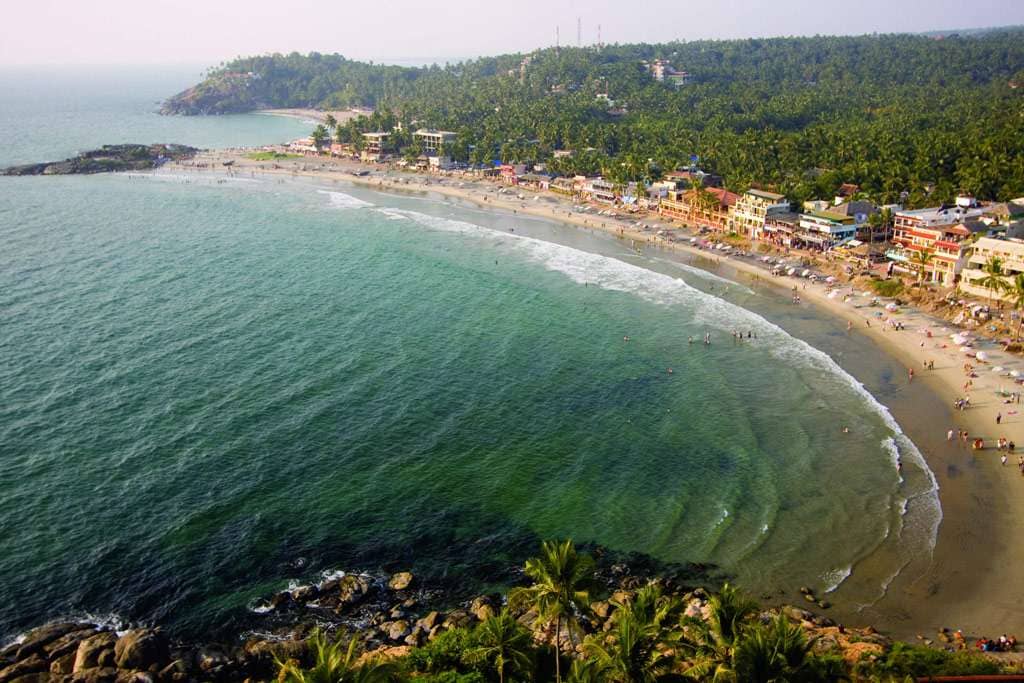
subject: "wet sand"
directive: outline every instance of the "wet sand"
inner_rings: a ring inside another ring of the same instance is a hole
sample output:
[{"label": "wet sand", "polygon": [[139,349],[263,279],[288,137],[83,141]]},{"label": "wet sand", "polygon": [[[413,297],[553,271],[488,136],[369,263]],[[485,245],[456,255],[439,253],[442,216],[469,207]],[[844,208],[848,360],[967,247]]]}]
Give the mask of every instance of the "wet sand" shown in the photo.
[{"label": "wet sand", "polygon": [[[1024,373],[1024,359],[1006,354],[987,341],[974,346],[990,355],[985,364],[968,358],[949,338],[955,329],[947,323],[904,306],[893,314],[868,303],[874,298],[841,286],[831,298],[826,284],[770,274],[762,264],[666,240],[630,221],[574,211],[570,201],[548,192],[537,193],[515,187],[512,194],[499,194],[497,183],[391,172],[384,177],[378,167],[371,176],[355,177],[350,172],[369,168],[343,160],[299,159],[272,164],[247,160],[242,153],[222,151],[203,155],[195,161],[220,172],[224,160],[234,161],[233,173],[242,175],[266,173],[352,183],[380,191],[434,193],[487,207],[546,218],[605,232],[641,247],[662,249],[667,257],[711,263],[718,272],[755,287],[770,287],[784,297],[795,284],[802,301],[853,326],[848,332],[898,361],[908,372],[891,380],[896,387],[892,396],[879,396],[921,451],[939,483],[943,517],[932,558],[924,558],[895,577],[883,598],[867,605],[843,599],[842,586],[837,592],[833,617],[851,623],[871,624],[900,638],[934,638],[939,627],[960,628],[970,636],[1024,633],[1024,600],[1017,568],[1024,559],[1024,545],[1017,543],[1016,521],[1024,517],[1024,478],[1016,466],[1016,454],[1002,467],[994,441],[1000,436],[1015,442],[1024,454],[1024,407],[1002,403],[996,391],[1024,391],[1007,373],[1016,369]],[[974,363],[977,376],[969,393],[972,407],[962,412],[951,409],[953,400],[964,395],[964,361]],[[945,440],[948,429],[966,429],[971,436],[985,439],[986,449],[977,452],[961,442]],[[904,331],[887,329],[878,313],[904,323]],[[640,218],[645,224],[669,225],[657,218]],[[871,573],[870,559],[855,571]],[[924,370],[923,361],[934,361],[934,370]],[[690,232],[676,228],[678,234],[689,238]],[[1002,425],[996,425],[996,414],[1002,412]]]}]

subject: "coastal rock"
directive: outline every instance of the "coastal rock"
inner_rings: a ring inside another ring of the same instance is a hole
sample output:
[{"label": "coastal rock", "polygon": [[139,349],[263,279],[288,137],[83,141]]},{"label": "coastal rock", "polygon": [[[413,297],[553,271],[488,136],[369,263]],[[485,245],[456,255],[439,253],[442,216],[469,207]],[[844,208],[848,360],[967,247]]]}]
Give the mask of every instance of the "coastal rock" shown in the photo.
[{"label": "coastal rock", "polygon": [[813,621],[814,617],[814,614],[806,610],[790,606],[782,607],[782,612],[791,619],[797,621]]},{"label": "coastal rock", "polygon": [[74,630],[81,630],[82,624],[71,622],[49,624],[33,630],[28,633],[20,644],[14,658],[19,661],[25,659],[35,653],[42,652],[45,646]]},{"label": "coastal rock", "polygon": [[395,642],[402,642],[410,633],[410,627],[408,621],[404,620],[398,620],[396,621],[387,623],[383,625],[386,633],[389,640]]},{"label": "coastal rock", "polygon": [[453,610],[446,618],[442,624],[443,628],[448,629],[467,627],[472,625],[474,618],[472,615],[463,610]]},{"label": "coastal rock", "polygon": [[217,647],[210,646],[201,648],[196,654],[196,663],[199,669],[207,673],[215,673],[220,671],[230,663],[230,659],[224,651]]},{"label": "coastal rock", "polygon": [[51,674],[60,675],[70,674],[73,672],[74,664],[77,654],[74,650],[61,656],[50,660],[50,667],[49,669]]},{"label": "coastal rock", "polygon": [[53,675],[47,672],[37,672],[39,673],[28,674],[12,680],[11,683],[48,683],[54,679]]},{"label": "coastal rock", "polygon": [[439,613],[436,611],[431,611],[416,622],[416,626],[428,632],[432,630],[439,622]]},{"label": "coastal rock", "polygon": [[198,150],[188,146],[173,144],[120,144],[118,145],[106,145],[98,149],[81,153],[76,157],[56,162],[47,162],[9,167],[0,170],[0,175],[14,176],[35,175],[57,175],[90,174],[119,171],[134,171],[149,170],[158,167],[167,161],[192,158]]},{"label": "coastal rock", "polygon": [[74,655],[80,642],[96,633],[96,629],[91,627],[84,628],[72,631],[45,646],[44,651],[47,659],[52,660],[62,657],[69,653]]},{"label": "coastal rock", "polygon": [[388,582],[388,587],[393,590],[400,591],[408,589],[413,585],[414,578],[411,572],[400,572],[391,576]]},{"label": "coastal rock", "polygon": [[169,658],[169,643],[165,634],[161,630],[147,629],[135,629],[127,632],[117,640],[114,651],[116,664],[118,668],[144,670],[154,666],[161,667],[166,664]]},{"label": "coastal rock", "polygon": [[339,607],[358,605],[368,597],[372,589],[372,585],[368,579],[360,576],[350,575],[346,575],[339,583]]},{"label": "coastal rock", "polygon": [[315,600],[319,594],[319,589],[314,585],[304,585],[296,588],[291,591],[291,597],[296,602],[302,604]]},{"label": "coastal rock", "polygon": [[20,677],[35,673],[48,672],[49,667],[47,662],[38,653],[33,653],[27,657],[1,670],[0,671],[0,683],[7,683]]},{"label": "coastal rock", "polygon": [[595,616],[601,619],[606,619],[611,612],[611,604],[607,601],[599,601],[591,603],[590,607]]},{"label": "coastal rock", "polygon": [[472,601],[469,607],[469,612],[479,620],[483,621],[496,615],[497,614],[496,601],[492,596],[479,596]]},{"label": "coastal rock", "polygon": [[270,608],[275,611],[290,608],[294,603],[293,598],[291,593],[287,591],[283,591],[272,596],[270,600]]},{"label": "coastal rock", "polygon": [[115,683],[119,672],[115,667],[96,667],[75,672],[67,681],[67,683]]},{"label": "coastal rock", "polygon": [[172,680],[177,675],[182,675],[187,676],[188,672],[188,667],[186,662],[182,659],[176,659],[158,672],[157,677],[159,680],[164,681]]},{"label": "coastal rock", "polygon": [[101,632],[80,642],[76,652],[76,657],[73,667],[73,673],[77,673],[82,671],[100,666],[99,659],[104,653],[109,652],[112,661],[114,646],[118,638],[113,632]]}]

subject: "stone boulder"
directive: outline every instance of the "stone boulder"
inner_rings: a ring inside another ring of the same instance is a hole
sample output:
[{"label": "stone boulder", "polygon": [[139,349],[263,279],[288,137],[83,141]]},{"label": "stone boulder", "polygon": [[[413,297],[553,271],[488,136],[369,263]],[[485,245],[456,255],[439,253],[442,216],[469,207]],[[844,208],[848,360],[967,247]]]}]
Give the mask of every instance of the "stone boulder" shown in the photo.
[{"label": "stone boulder", "polygon": [[402,642],[411,632],[409,622],[405,620],[398,620],[386,623],[381,626],[386,633],[389,640],[393,642]]},{"label": "stone boulder", "polygon": [[373,587],[369,580],[360,576],[350,575],[346,575],[339,581],[339,602],[341,607],[357,605],[361,603],[371,594]]},{"label": "stone boulder", "polygon": [[208,674],[215,674],[223,670],[231,661],[228,655],[218,647],[208,646],[200,649],[196,654],[196,663],[199,669]]},{"label": "stone boulder", "polygon": [[69,633],[83,628],[83,624],[72,622],[62,622],[45,625],[28,632],[20,644],[15,655],[15,660],[19,661],[27,658],[34,653],[41,653],[45,646]]},{"label": "stone boulder", "polygon": [[5,668],[0,671],[0,683],[6,683],[27,675],[39,673],[48,672],[49,666],[46,660],[39,653],[33,653],[28,656]]},{"label": "stone boulder", "polygon": [[295,602],[302,604],[315,600],[319,594],[319,589],[314,585],[304,585],[296,588],[291,591],[291,595]]},{"label": "stone boulder", "polygon": [[400,591],[407,590],[413,585],[414,579],[413,575],[409,572],[399,572],[391,576],[388,582],[388,586],[391,590]]},{"label": "stone boulder", "polygon": [[28,674],[15,679],[10,683],[49,683],[55,678],[50,673],[44,672],[40,672],[38,673]]},{"label": "stone boulder", "polygon": [[96,629],[90,626],[85,628],[74,630],[53,641],[44,647],[45,657],[51,661],[61,658],[70,653],[74,655],[80,642],[97,633]]},{"label": "stone boulder", "polygon": [[500,604],[491,596],[479,596],[472,601],[469,607],[469,612],[480,621],[484,621],[496,615],[498,612],[496,605]]},{"label": "stone boulder", "polygon": [[166,635],[160,629],[136,629],[127,632],[117,640],[114,651],[116,667],[123,669],[146,670],[152,667],[163,667],[169,660],[169,642]]},{"label": "stone boulder", "polygon": [[428,632],[430,631],[439,624],[440,614],[436,611],[432,611],[416,622],[416,626],[419,627]]},{"label": "stone boulder", "polygon": [[74,672],[70,678],[65,679],[66,683],[114,683],[117,679],[119,672],[115,667],[94,667]]},{"label": "stone boulder", "polygon": [[105,631],[85,639],[79,643],[76,653],[76,658],[73,665],[73,674],[101,666],[100,659],[109,660],[113,664],[113,650],[118,637],[113,632]]},{"label": "stone boulder", "polygon": [[600,619],[606,619],[610,614],[612,609],[611,604],[607,601],[598,601],[590,604],[590,608],[594,615]]},{"label": "stone boulder", "polygon": [[64,675],[71,674],[74,669],[74,663],[77,655],[77,651],[73,651],[57,657],[50,660],[50,666],[49,670],[51,674],[58,675]]}]

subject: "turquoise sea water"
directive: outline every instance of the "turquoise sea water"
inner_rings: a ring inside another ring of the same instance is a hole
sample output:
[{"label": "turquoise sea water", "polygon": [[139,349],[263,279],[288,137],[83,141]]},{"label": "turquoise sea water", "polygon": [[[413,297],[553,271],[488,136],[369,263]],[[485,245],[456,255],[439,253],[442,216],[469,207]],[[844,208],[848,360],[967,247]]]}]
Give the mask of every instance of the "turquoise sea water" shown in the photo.
[{"label": "turquoise sea water", "polygon": [[[543,538],[568,536],[668,562],[715,562],[756,592],[796,585],[839,586],[836,599],[871,601],[908,562],[928,556],[940,515],[931,474],[883,408],[828,356],[782,329],[807,330],[812,342],[836,355],[849,342],[802,319],[807,311],[656,253],[639,256],[617,241],[534,219],[493,214],[433,198],[391,196],[330,183],[162,174],[0,179],[0,536],[0,636],[59,615],[90,613],[163,623],[189,634],[245,621],[251,599],[329,569],[411,568],[438,581],[485,583],[503,575]],[[208,120],[176,119],[180,135],[211,135]],[[251,143],[273,141],[278,122],[259,117]],[[123,140],[97,123],[98,143]],[[736,345],[733,328],[757,335]],[[894,467],[897,452],[904,462],[903,482]]]}]

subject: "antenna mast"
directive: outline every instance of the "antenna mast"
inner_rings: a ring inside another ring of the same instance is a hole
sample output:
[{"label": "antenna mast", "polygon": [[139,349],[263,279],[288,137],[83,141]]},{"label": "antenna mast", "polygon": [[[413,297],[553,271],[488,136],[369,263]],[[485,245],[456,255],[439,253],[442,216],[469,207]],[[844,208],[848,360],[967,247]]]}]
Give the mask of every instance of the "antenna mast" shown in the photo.
[{"label": "antenna mast", "polygon": [[602,48],[601,35],[601,24],[598,24],[597,31],[597,44],[598,48]]},{"label": "antenna mast", "polygon": [[577,46],[581,48],[581,17],[578,16],[577,21]]}]

